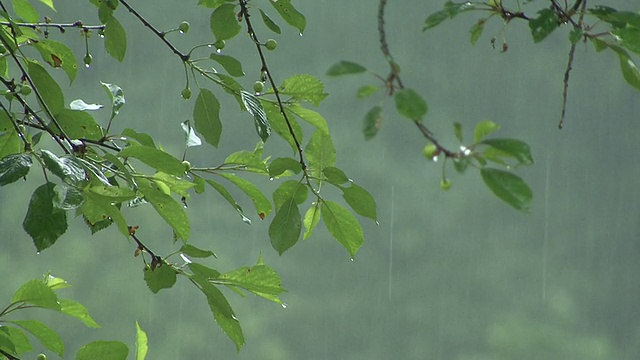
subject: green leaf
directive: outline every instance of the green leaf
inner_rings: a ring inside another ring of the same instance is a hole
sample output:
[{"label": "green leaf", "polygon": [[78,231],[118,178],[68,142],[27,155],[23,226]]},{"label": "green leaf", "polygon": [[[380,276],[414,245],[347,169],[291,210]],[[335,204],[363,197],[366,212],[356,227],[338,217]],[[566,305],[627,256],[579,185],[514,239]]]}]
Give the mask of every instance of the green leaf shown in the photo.
[{"label": "green leaf", "polygon": [[72,83],[77,74],[77,63],[73,52],[63,43],[48,39],[39,39],[38,42],[31,43],[40,53],[43,60],[53,67],[61,67],[65,72]]},{"label": "green leaf", "polygon": [[456,122],[454,122],[454,134],[457,140],[461,143],[463,142],[463,139],[462,126],[460,123]]},{"label": "green leaf", "polygon": [[113,204],[114,200],[110,197],[99,195],[91,191],[85,190],[85,203],[81,206],[80,211],[85,217],[92,229],[97,226],[97,230],[100,230],[104,226],[108,226],[109,222],[114,221],[117,225],[119,230],[125,237],[129,238],[129,234],[128,225],[118,207]]},{"label": "green leaf", "polygon": [[241,217],[242,221],[249,225],[251,224],[251,220],[245,216],[243,210],[240,205],[236,202],[232,196],[224,186],[210,179],[206,179],[206,182],[222,195],[223,198],[236,209],[236,210]]},{"label": "green leaf", "polygon": [[197,5],[203,6],[209,8],[214,8],[214,9],[225,3],[234,2],[236,1],[234,0],[199,0]]},{"label": "green leaf", "polygon": [[180,248],[180,252],[187,256],[197,258],[204,258],[209,257],[211,256],[216,257],[215,253],[209,250],[204,250],[196,247],[190,244],[185,244]]},{"label": "green leaf", "polygon": [[624,50],[612,46],[611,48],[618,54],[621,71],[625,80],[629,84],[638,90],[640,90],[640,71],[635,63]]},{"label": "green leaf", "polygon": [[365,140],[369,140],[376,136],[382,124],[382,119],[383,119],[381,106],[375,106],[369,110],[365,116],[363,122],[363,126],[362,131],[364,135]]},{"label": "green leaf", "polygon": [[[232,341],[236,346],[237,351],[239,351],[245,342],[243,333],[239,322],[227,300],[221,292],[204,277],[195,275],[190,278],[195,282],[206,297],[209,306],[215,320],[222,330]],[[190,266],[196,264],[190,264]]]},{"label": "green leaf", "polygon": [[196,129],[204,138],[208,143],[215,147],[218,147],[222,130],[222,125],[220,119],[220,104],[212,92],[206,89],[201,88],[198,96],[195,102],[193,113],[193,117]]},{"label": "green leaf", "polygon": [[179,177],[161,172],[158,172],[152,176],[156,179],[161,183],[168,187],[170,191],[175,193],[181,196],[188,197],[189,195],[188,190],[195,186],[193,182],[183,179]]},{"label": "green leaf", "polygon": [[53,200],[55,196],[54,188],[56,184],[47,182],[36,189],[31,197],[28,209],[23,222],[23,228],[32,238],[37,251],[41,251],[53,245],[58,239],[62,235],[67,231],[67,221],[66,212],[56,209],[53,205]]},{"label": "green leaf", "polygon": [[84,202],[84,198],[82,190],[74,186],[67,185],[66,183],[57,184],[54,188],[55,196],[53,202],[55,208],[63,210],[73,210],[81,206]]},{"label": "green leaf", "polygon": [[214,52],[210,54],[210,58],[218,63],[231,75],[236,77],[240,77],[245,75],[244,71],[243,71],[241,62],[235,58],[231,56],[218,54]]},{"label": "green leaf", "polygon": [[213,269],[198,263],[189,263],[188,266],[195,276],[199,277],[208,282],[211,278],[216,278],[221,275],[217,270]]},{"label": "green leaf", "polygon": [[490,146],[516,159],[520,165],[530,165],[534,163],[533,158],[531,154],[529,145],[522,141],[514,139],[488,139],[481,142],[482,143]]},{"label": "green leaf", "polygon": [[305,228],[305,231],[303,235],[303,240],[305,240],[312,235],[313,231],[318,224],[320,220],[321,216],[321,208],[317,202],[315,202],[312,207],[307,210],[303,219],[303,223]]},{"label": "green leaf", "polygon": [[87,327],[96,328],[100,327],[98,323],[91,317],[88,311],[85,306],[77,302],[70,300],[65,299],[61,299],[59,302],[61,307],[60,312],[67,315],[71,316],[83,322]]},{"label": "green leaf", "polygon": [[46,5],[53,10],[56,11],[55,6],[54,8],[53,1],[51,0],[38,0],[42,3]]},{"label": "green leaf", "polygon": [[64,96],[61,89],[57,83],[40,64],[34,61],[28,61],[27,66],[28,72],[36,87],[42,96],[45,103],[49,109],[54,115],[64,108]]},{"label": "green leaf", "polygon": [[341,169],[334,167],[327,167],[322,170],[322,172],[327,182],[336,185],[340,185],[349,182],[350,180],[345,173]]},{"label": "green leaf", "polygon": [[47,349],[56,353],[61,357],[64,355],[64,344],[62,338],[53,330],[39,320],[15,320],[9,322],[19,326],[31,334],[41,342]]},{"label": "green leaf", "polygon": [[277,252],[281,255],[296,243],[300,237],[302,222],[300,213],[295,198],[292,197],[284,201],[281,207],[279,207],[274,218],[271,223],[268,231],[272,246]]},{"label": "green leaf", "polygon": [[484,120],[479,122],[478,122],[474,130],[474,144],[479,142],[487,136],[495,131],[499,130],[500,126],[492,121],[490,120]]},{"label": "green leaf", "polygon": [[66,182],[70,184],[82,184],[86,182],[86,173],[78,158],[68,155],[63,155],[62,157],[58,157],[54,154],[47,150],[41,150],[40,154],[47,170],[59,177]]},{"label": "green leaf", "polygon": [[394,97],[397,111],[403,116],[415,121],[421,121],[426,114],[428,110],[427,104],[421,96],[412,89],[403,89],[396,92]]},{"label": "green leaf", "polygon": [[122,89],[118,86],[114,84],[112,84],[101,82],[101,84],[109,96],[110,100],[112,104],[112,108],[111,119],[112,119],[119,113],[120,109],[124,106],[125,102],[124,93]]},{"label": "green leaf", "polygon": [[316,77],[308,74],[298,74],[285,79],[280,88],[281,95],[287,95],[298,101],[307,101],[311,103],[315,106],[317,106],[329,95],[324,92],[324,86],[320,80]]},{"label": "green leaf", "polygon": [[471,27],[470,32],[470,42],[471,44],[475,44],[482,34],[487,19],[480,19]]},{"label": "green leaf", "polygon": [[267,28],[274,32],[274,33],[281,34],[281,29],[263,10],[259,9],[263,21]]},{"label": "green leaf", "polygon": [[14,182],[27,175],[32,165],[31,157],[27,154],[13,154],[5,157],[0,160],[0,187]]},{"label": "green leaf", "polygon": [[40,279],[33,279],[23,284],[13,295],[11,302],[14,303],[23,302],[34,305],[34,306],[59,311],[61,307],[55,292]]},{"label": "green leaf", "polygon": [[[261,101],[266,114],[273,131],[286,141],[291,147],[294,153],[298,152],[297,146],[290,132],[286,121],[277,104],[273,104],[265,101]],[[288,117],[289,122],[299,142],[302,143],[303,137],[303,133],[301,128],[297,121],[293,117]]]},{"label": "green leaf", "polygon": [[213,11],[210,18],[210,28],[217,41],[218,40],[225,40],[230,39],[237,35],[240,32],[241,28],[236,17],[235,4],[222,4]]},{"label": "green leaf", "polygon": [[136,321],[136,360],[145,360],[148,350],[148,337],[145,331],[139,325],[138,321]]},{"label": "green leaf", "polygon": [[331,234],[342,246],[346,248],[350,255],[353,257],[364,242],[363,230],[354,215],[341,205],[335,202],[324,200],[322,203],[322,218],[327,228]]},{"label": "green leaf", "polygon": [[33,23],[38,22],[40,17],[36,9],[30,3],[28,0],[12,0],[13,9],[18,16],[27,22]]},{"label": "green leaf", "polygon": [[329,135],[329,129],[326,120],[318,113],[312,110],[303,107],[297,103],[293,103],[286,108],[287,112],[290,112],[296,115],[300,118],[326,134]]},{"label": "green leaf", "polygon": [[144,272],[144,279],[149,289],[154,293],[158,293],[161,289],[165,289],[170,288],[176,283],[177,277],[176,271],[166,264],[161,264],[154,269],[149,266],[145,267]]},{"label": "green leaf", "polygon": [[354,211],[360,215],[371,219],[377,221],[376,203],[372,195],[367,190],[352,182],[349,187],[341,187],[342,195],[345,200]]},{"label": "green leaf", "polygon": [[290,25],[298,29],[300,34],[303,34],[306,26],[306,18],[291,5],[291,0],[270,0],[269,2],[276,10],[285,21]]},{"label": "green leaf", "polygon": [[108,54],[120,62],[124,59],[127,47],[126,31],[115,17],[111,16],[105,24],[105,28],[103,33],[105,38],[104,40],[105,48]]},{"label": "green leaf", "polygon": [[320,177],[324,168],[331,166],[335,166],[336,162],[336,152],[330,136],[320,131],[315,131],[308,143],[305,150],[306,150],[307,160],[311,174],[316,177]]},{"label": "green leaf", "polygon": [[132,157],[159,171],[178,176],[184,175],[185,170],[184,166],[180,160],[161,150],[146,146],[136,145],[132,145],[125,148],[118,153],[118,157],[125,158]]},{"label": "green leaf", "polygon": [[21,329],[17,327],[9,326],[3,326],[0,330],[0,348],[12,351],[14,354],[19,355],[34,349],[30,342],[25,332]]},{"label": "green leaf", "polygon": [[234,174],[226,173],[220,173],[216,174],[223,177],[234,184],[241,190],[251,199],[258,214],[262,218],[269,215],[272,209],[271,204],[266,196],[252,183]]},{"label": "green leaf", "polygon": [[377,92],[379,88],[377,86],[373,85],[365,85],[361,87],[360,87],[357,92],[357,98],[362,99],[370,96],[376,92]]},{"label": "green leaf", "polygon": [[281,284],[281,279],[273,269],[265,265],[260,264],[250,267],[244,267],[225,273],[214,279],[209,280],[215,284],[218,284],[242,288],[254,294],[275,302],[279,304],[283,304],[278,295],[286,291]]},{"label": "green leaf", "polygon": [[535,43],[541,42],[543,40],[552,32],[559,26],[559,19],[555,11],[551,9],[547,8],[538,11],[539,16],[537,18],[529,20],[529,25],[532,35],[533,39]]},{"label": "green leaf", "polygon": [[229,165],[233,164],[242,166],[244,170],[262,174],[266,174],[268,171],[264,160],[263,160],[257,155],[254,152],[243,150],[231,154],[226,158],[224,164]]},{"label": "green leaf", "polygon": [[475,9],[476,5],[470,2],[456,3],[451,1],[447,1],[444,6],[444,9],[433,13],[426,18],[423,28],[423,32],[438,25],[444,21],[448,18],[452,19],[459,14],[463,12]]},{"label": "green leaf", "polygon": [[256,96],[250,93],[245,91],[241,91],[241,98],[244,104],[248,111],[254,118],[254,123],[257,132],[260,138],[265,143],[271,133],[271,128],[268,121],[267,116],[260,102]]},{"label": "green leaf", "polygon": [[79,349],[74,360],[126,360],[128,355],[129,350],[125,344],[119,341],[108,341],[98,340],[85,345]]},{"label": "green leaf", "polygon": [[581,28],[573,28],[569,35],[569,39],[572,44],[577,44],[583,37],[585,33],[584,32]]},{"label": "green leaf", "polygon": [[293,198],[296,204],[300,205],[306,201],[308,194],[308,187],[299,181],[289,180],[284,182],[274,191],[272,196],[274,201],[275,208],[278,209],[287,201],[292,198]]},{"label": "green leaf", "polygon": [[290,170],[297,174],[302,170],[301,164],[298,160],[288,157],[284,158],[277,158],[271,161],[268,166],[269,172],[269,177],[274,178],[284,173],[285,171]]},{"label": "green leaf", "polygon": [[482,168],[480,172],[484,182],[495,195],[502,200],[516,209],[522,211],[529,212],[532,198],[532,192],[528,185],[519,177],[509,172],[490,168]]},{"label": "green leaf", "polygon": [[141,133],[129,128],[127,128],[122,131],[121,135],[127,138],[127,141],[130,144],[135,144],[128,140],[129,139],[133,139],[141,145],[149,147],[156,148],[153,138],[149,135],[145,133]]},{"label": "green leaf", "polygon": [[607,6],[597,5],[593,9],[589,9],[588,12],[602,20],[610,24],[615,28],[623,28],[629,25],[636,28],[640,28],[640,14],[635,13],[630,11],[619,11],[613,8]]},{"label": "green leaf", "polygon": [[16,131],[12,129],[0,135],[0,158],[3,158],[11,154],[15,154],[23,152],[23,143],[20,139],[19,135]]},{"label": "green leaf", "polygon": [[138,188],[144,195],[146,200],[150,202],[154,208],[158,213],[174,231],[177,237],[185,241],[188,240],[190,233],[190,227],[189,220],[182,205],[175,201],[171,196],[167,195],[148,180],[144,179],[140,179],[138,183]]},{"label": "green leaf", "polygon": [[325,75],[332,76],[338,76],[350,74],[357,74],[365,72],[367,69],[363,66],[357,63],[343,60],[335,64],[330,67]]},{"label": "green leaf", "polygon": [[76,139],[85,138],[91,140],[99,140],[103,137],[102,130],[91,115],[84,111],[65,109],[63,109],[56,114],[56,119],[66,134],[72,139]]}]

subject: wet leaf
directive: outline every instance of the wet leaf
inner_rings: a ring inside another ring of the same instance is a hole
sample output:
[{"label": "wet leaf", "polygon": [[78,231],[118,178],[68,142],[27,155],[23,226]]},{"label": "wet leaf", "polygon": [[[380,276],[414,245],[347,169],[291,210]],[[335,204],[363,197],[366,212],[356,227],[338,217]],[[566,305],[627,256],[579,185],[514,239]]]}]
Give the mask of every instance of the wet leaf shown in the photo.
[{"label": "wet leaf", "polygon": [[38,320],[16,320],[8,322],[15,324],[28,332],[41,342],[48,350],[53,351],[61,357],[64,355],[64,344],[60,335],[45,324]]},{"label": "wet leaf", "polygon": [[242,207],[237,203],[233,197],[226,188],[222,185],[210,179],[204,180],[211,186],[230,204],[231,204],[241,217],[242,221],[248,224],[251,224],[251,220],[245,216]]},{"label": "wet leaf", "polygon": [[118,157],[125,158],[132,157],[159,171],[178,176],[184,175],[185,171],[184,166],[180,160],[161,150],[146,146],[136,145],[132,145],[125,148],[118,153]]},{"label": "wet leaf", "polygon": [[480,19],[471,27],[470,32],[470,43],[472,44],[476,44],[477,40],[479,39],[483,32],[485,23],[487,19]]},{"label": "wet leaf", "polygon": [[382,122],[382,106],[375,106],[368,111],[363,120],[363,125],[362,130],[365,140],[369,140],[376,136],[381,126]]},{"label": "wet leaf", "polygon": [[266,113],[263,108],[260,102],[256,96],[250,93],[245,91],[241,91],[241,98],[245,106],[248,111],[254,118],[254,124],[257,132],[260,138],[264,142],[266,142],[271,133],[271,128],[268,121]]},{"label": "wet leaf", "polygon": [[249,267],[244,267],[222,274],[217,278],[211,279],[212,283],[242,288],[254,294],[279,304],[284,303],[279,299],[278,295],[286,291],[281,284],[281,279],[273,269],[265,265],[259,265]]},{"label": "wet leaf", "polygon": [[126,31],[115,17],[111,16],[106,22],[104,31],[103,33],[105,38],[104,42],[107,53],[121,63],[124,59],[127,47]]},{"label": "wet leaf", "polygon": [[251,199],[258,214],[264,214],[265,217],[270,214],[272,209],[271,204],[267,197],[261,192],[257,186],[247,180],[237,176],[238,175],[227,173],[219,173],[218,175],[223,177],[234,184],[241,190]]},{"label": "wet leaf", "polygon": [[475,9],[475,4],[469,2],[455,3],[451,1],[447,1],[444,6],[444,9],[433,13],[429,15],[425,21],[423,28],[423,32],[438,25],[449,18],[451,19],[463,12]]},{"label": "wet leaf", "polygon": [[210,54],[210,58],[220,64],[231,76],[240,77],[245,75],[244,71],[243,71],[241,62],[235,58],[231,56],[218,54],[214,52]]},{"label": "wet leaf", "polygon": [[13,154],[5,157],[0,160],[0,187],[14,182],[27,175],[32,165],[31,157],[27,154]]},{"label": "wet leaf", "polygon": [[240,32],[241,28],[236,17],[235,4],[222,4],[213,11],[210,18],[210,28],[217,41],[218,40],[227,40],[233,38]]},{"label": "wet leaf", "polygon": [[296,200],[292,197],[284,201],[282,205],[278,209],[274,218],[271,223],[268,231],[272,246],[277,252],[281,255],[298,241],[300,237],[302,222],[301,217]]},{"label": "wet leaf", "polygon": [[201,88],[198,96],[195,102],[193,113],[193,117],[196,129],[204,138],[208,143],[215,147],[218,147],[222,130],[222,125],[220,119],[220,104],[212,92],[206,89]]},{"label": "wet leaf", "polygon": [[330,201],[324,200],[322,203],[322,218],[327,228],[331,234],[342,246],[346,248],[350,255],[353,257],[364,242],[363,232],[361,227],[355,216],[340,204]]},{"label": "wet leaf", "polygon": [[305,150],[306,150],[308,165],[312,175],[317,177],[321,177],[322,171],[325,168],[331,166],[335,166],[336,162],[336,152],[332,141],[330,137],[321,131],[315,131],[308,143]]},{"label": "wet leaf", "polygon": [[349,187],[341,187],[343,198],[356,213],[360,215],[371,219],[377,221],[376,203],[372,195],[366,190],[360,186],[352,182]]},{"label": "wet leaf", "polygon": [[11,302],[13,303],[24,302],[39,307],[60,311],[61,307],[57,296],[54,291],[41,280],[39,279],[35,279],[27,282],[20,286],[20,287],[13,295]]},{"label": "wet leaf", "polygon": [[180,252],[188,256],[196,258],[206,258],[211,256],[216,257],[215,253],[209,250],[205,250],[198,248],[193,245],[189,244],[185,244],[180,248]]},{"label": "wet leaf", "polygon": [[300,205],[306,201],[308,194],[308,187],[299,181],[293,180],[289,180],[283,182],[273,193],[272,195],[274,203],[276,209],[280,208],[285,202],[292,198],[293,198],[296,204]]},{"label": "wet leaf", "polygon": [[533,39],[535,43],[541,42],[543,40],[552,32],[558,27],[559,23],[558,16],[554,10],[548,8],[538,11],[538,17],[530,20],[529,25],[532,35]]},{"label": "wet leaf", "polygon": [[421,121],[426,114],[428,110],[427,104],[421,96],[412,89],[403,89],[396,92],[394,98],[397,111],[403,116],[414,121]]},{"label": "wet leaf", "polygon": [[317,106],[329,95],[324,92],[324,85],[317,77],[307,74],[299,74],[286,78],[280,88],[281,95],[287,95],[299,101],[307,101],[311,103],[315,106]]},{"label": "wet leaf", "polygon": [[490,120],[485,120],[478,122],[474,130],[474,144],[480,141],[490,134],[498,130],[499,130],[500,126],[492,121]]},{"label": "wet leaf", "polygon": [[126,360],[128,355],[128,349],[126,345],[119,341],[108,341],[98,340],[85,345],[79,349],[74,360]]},{"label": "wet leaf", "polygon": [[269,2],[276,10],[285,21],[290,25],[298,29],[300,34],[303,34],[306,26],[306,19],[303,14],[302,14],[295,9],[291,3],[291,0],[269,0]]},{"label": "wet leaf", "polygon": [[487,139],[481,142],[482,143],[490,146],[502,152],[507,155],[512,157],[516,159],[520,165],[530,165],[534,163],[534,161],[530,151],[530,148],[528,144],[520,140],[503,138],[501,139]]},{"label": "wet leaf", "polygon": [[67,230],[67,217],[65,212],[54,207],[53,201],[55,196],[54,183],[47,182],[36,189],[32,195],[30,200],[28,209],[23,222],[23,228],[32,238],[37,251],[41,251],[53,245]]},{"label": "wet leaf", "polygon": [[264,23],[267,27],[269,29],[275,33],[280,34],[281,34],[281,30],[279,26],[262,10],[260,8],[259,12],[260,10],[261,17]]},{"label": "wet leaf", "polygon": [[136,321],[136,360],[145,360],[148,350],[148,337],[145,331],[139,325],[138,321]]},{"label": "wet leaf", "polygon": [[64,96],[61,89],[57,83],[41,65],[34,61],[28,61],[27,66],[28,72],[36,87],[42,96],[45,103],[49,109],[54,115],[64,108]]},{"label": "wet leaf", "polygon": [[184,241],[188,240],[190,233],[190,227],[189,220],[182,205],[175,201],[171,196],[167,195],[156,187],[151,181],[144,179],[139,179],[138,184],[138,188],[145,198],[154,208],[158,213],[174,231],[177,237]]},{"label": "wet leaf", "polygon": [[149,266],[145,267],[144,272],[144,279],[149,289],[154,293],[158,293],[160,290],[170,288],[176,283],[177,277],[176,271],[172,269],[169,265],[165,264],[161,264],[154,269]]},{"label": "wet leaf", "polygon": [[64,299],[60,299],[59,302],[61,307],[60,312],[67,315],[75,318],[79,320],[84,323],[87,327],[96,328],[100,327],[90,315],[88,311],[85,306],[75,301]]},{"label": "wet leaf", "polygon": [[350,74],[357,74],[365,72],[367,69],[363,66],[357,63],[343,60],[335,64],[330,67],[325,75],[332,76],[338,76]]},{"label": "wet leaf", "polygon": [[289,170],[296,174],[302,171],[301,164],[298,160],[288,157],[284,158],[277,158],[271,161],[268,166],[269,170],[269,176],[272,178],[279,176],[285,172],[285,171]]},{"label": "wet leaf", "polygon": [[308,209],[303,219],[303,223],[305,228],[305,231],[303,235],[303,240],[305,240],[312,235],[314,230],[318,224],[321,218],[321,208],[317,202],[312,205],[313,206]]},{"label": "wet leaf", "polygon": [[532,192],[528,185],[519,177],[509,172],[490,168],[482,168],[480,172],[484,182],[495,195],[502,200],[516,209],[527,213],[530,209],[532,197]]}]

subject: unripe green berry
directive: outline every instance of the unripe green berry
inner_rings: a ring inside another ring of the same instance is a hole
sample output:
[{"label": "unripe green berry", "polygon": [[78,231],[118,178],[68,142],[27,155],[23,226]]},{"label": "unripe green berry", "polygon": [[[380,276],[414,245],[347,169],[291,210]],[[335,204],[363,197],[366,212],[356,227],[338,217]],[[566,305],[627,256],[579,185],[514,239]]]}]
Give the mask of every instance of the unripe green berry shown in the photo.
[{"label": "unripe green berry", "polygon": [[89,67],[92,62],[92,55],[88,53],[84,56],[83,61],[85,66],[88,67]]},{"label": "unripe green berry", "polygon": [[253,88],[256,93],[261,93],[264,89],[264,82],[260,81],[257,81],[253,83]]},{"label": "unripe green berry", "polygon": [[448,190],[451,188],[452,184],[451,180],[447,178],[443,178],[440,183],[440,186],[442,190]]},{"label": "unripe green berry", "polygon": [[217,40],[213,45],[217,48],[215,49],[221,50],[225,48],[226,44],[225,40]]},{"label": "unripe green berry", "polygon": [[184,167],[185,172],[189,172],[191,170],[192,166],[190,162],[186,160],[182,161],[182,163]]},{"label": "unripe green berry", "polygon": [[47,359],[46,355],[41,353],[41,355],[40,353],[37,357],[37,360],[45,360]]},{"label": "unripe green berry", "polygon": [[189,30],[190,26],[189,22],[185,21],[181,22],[178,28],[178,30],[182,33],[187,33]]},{"label": "unripe green berry", "polygon": [[433,144],[427,144],[423,150],[423,153],[426,158],[430,160],[435,161],[440,152],[438,148]]},{"label": "unripe green berry", "polygon": [[276,49],[278,44],[277,45],[277,41],[273,39],[268,39],[265,44],[266,49],[272,51]]},{"label": "unripe green berry", "polygon": [[190,88],[186,87],[188,88],[184,88],[181,93],[181,97],[186,100],[190,99],[192,93],[191,92]]},{"label": "unripe green berry", "polygon": [[32,87],[27,84],[22,84],[19,91],[21,95],[25,96],[29,95],[32,91]]}]

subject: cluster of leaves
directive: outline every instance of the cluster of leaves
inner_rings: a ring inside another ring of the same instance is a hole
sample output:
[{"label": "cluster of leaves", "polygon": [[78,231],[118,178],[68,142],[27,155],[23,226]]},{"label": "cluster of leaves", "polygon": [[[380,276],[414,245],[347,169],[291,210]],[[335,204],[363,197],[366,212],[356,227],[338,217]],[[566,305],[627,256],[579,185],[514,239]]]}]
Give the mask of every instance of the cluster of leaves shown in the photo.
[{"label": "cluster of leaves", "polygon": [[[64,358],[65,346],[63,341],[58,333],[39,320],[11,320],[5,319],[15,312],[34,308],[52,310],[70,316],[79,320],[86,326],[92,328],[100,328],[99,324],[94,321],[85,306],[73,300],[59,298],[56,292],[70,286],[64,279],[46,273],[43,278],[31,280],[23,284],[13,295],[10,303],[0,311],[0,353],[8,359],[13,360],[33,349],[29,335],[36,339],[48,350]],[[129,351],[127,345],[119,341],[111,341],[97,340],[83,346],[76,352],[75,360],[116,359],[126,359]],[[148,351],[147,335],[136,321],[136,360],[145,360]],[[46,354],[39,354],[37,360],[46,360]]]},{"label": "cluster of leaves", "polygon": [[[13,1],[13,13],[1,4],[0,40],[4,54],[0,59],[0,79],[6,88],[4,100],[0,101],[0,186],[11,185],[20,179],[33,176],[31,169],[36,162],[42,170],[45,182],[33,191],[23,225],[38,251],[50,248],[66,231],[69,212],[82,218],[92,233],[113,227],[137,245],[135,254],[143,259],[145,281],[153,293],[173,286],[178,275],[183,276],[204,294],[216,322],[239,350],[245,342],[240,325],[229,303],[218,287],[227,287],[240,294],[244,290],[280,304],[281,280],[274,270],[262,263],[222,273],[190,259],[214,256],[211,251],[197,248],[187,242],[192,236],[186,209],[189,197],[203,194],[208,185],[227,202],[246,224],[252,222],[227,187],[232,184],[248,196],[260,220],[266,220],[275,209],[268,232],[273,247],[280,255],[297,243],[300,238],[308,238],[322,220],[329,232],[353,257],[365,240],[357,215],[376,221],[376,206],[373,197],[336,166],[336,154],[326,120],[317,112],[302,105],[318,106],[327,95],[319,78],[306,74],[294,75],[277,84],[271,74],[263,49],[276,50],[277,42],[273,39],[259,41],[250,16],[259,13],[265,28],[276,34],[281,34],[280,26],[268,14],[267,10],[245,0],[201,0],[198,5],[210,10],[210,28],[215,40],[210,44],[198,44],[186,52],[180,51],[168,37],[171,32],[188,33],[189,22],[182,22],[175,30],[159,31],[125,0],[89,0],[98,9],[99,25],[87,26],[80,21],[70,24],[55,24],[48,18],[42,23],[36,9],[27,1]],[[62,88],[50,72],[62,70],[72,84],[77,75],[78,61],[67,45],[49,38],[49,28],[77,28],[85,40],[84,66],[90,68],[92,58],[89,48],[91,34],[97,31],[109,55],[121,62],[127,52],[126,32],[116,16],[123,7],[143,24],[180,58],[185,68],[186,85],[180,96],[190,101],[192,83],[198,86],[191,119],[181,124],[186,139],[182,159],[170,154],[157,145],[153,135],[127,128],[119,129],[118,116],[126,102],[123,89],[114,84],[101,83],[109,98],[109,112],[102,114],[103,105],[76,99],[67,103]],[[258,137],[255,149],[230,153],[222,164],[194,167],[186,158],[188,149],[206,143],[217,148],[222,138],[219,93],[230,95],[253,119]],[[167,256],[157,255],[141,240],[145,231],[135,226],[135,219],[126,219],[122,209],[151,206],[168,226],[168,240],[182,243],[178,251]],[[240,33],[244,24],[260,60],[259,79],[248,91],[237,79],[245,75],[241,60],[220,52]],[[265,1],[288,24],[302,34],[307,20],[289,1]],[[254,183],[236,174],[243,172],[283,180],[272,195],[272,202]],[[276,156],[265,154],[264,145],[273,131],[293,149],[293,156]],[[342,193],[342,203],[323,198],[325,184]],[[0,343],[5,354],[18,354],[26,348],[13,342]],[[217,49],[205,58],[192,56],[208,50],[211,45]],[[170,257],[179,254],[182,264],[170,261]],[[52,0],[40,0],[54,10]],[[39,294],[28,301],[41,301]],[[37,60],[32,49],[42,58]]]},{"label": "cluster of leaves", "polygon": [[[519,1],[515,1],[516,10],[511,9],[501,0],[491,0],[484,2],[457,2],[447,1],[442,9],[428,16],[425,21],[423,31],[433,28],[446,20],[451,19],[462,13],[472,11],[490,14],[479,19],[470,29],[470,43],[475,44],[482,34],[486,23],[492,18],[501,18],[504,24],[502,31],[502,50],[507,51],[508,45],[504,32],[506,27],[514,19],[527,21],[534,42],[538,43],[544,40],[557,29],[564,26],[571,27],[568,37],[571,47],[567,68],[564,81],[565,82],[562,117],[559,125],[562,127],[566,104],[566,95],[575,46],[581,41],[585,42],[590,41],[597,52],[608,49],[614,52],[619,59],[620,70],[626,82],[640,91],[640,72],[629,51],[640,55],[640,15],[636,12],[620,10],[604,5],[588,6],[588,0],[576,0],[570,5],[564,2],[564,6],[554,0],[548,1],[549,6],[538,11],[535,16],[529,16],[522,9]],[[492,36],[491,44],[495,46],[496,36]],[[525,6],[533,1],[524,1]]]}]

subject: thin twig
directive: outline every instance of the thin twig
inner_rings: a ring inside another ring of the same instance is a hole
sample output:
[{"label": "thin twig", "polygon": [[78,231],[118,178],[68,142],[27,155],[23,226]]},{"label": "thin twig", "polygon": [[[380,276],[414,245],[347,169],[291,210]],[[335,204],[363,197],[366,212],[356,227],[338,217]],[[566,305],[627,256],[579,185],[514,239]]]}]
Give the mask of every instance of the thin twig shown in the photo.
[{"label": "thin twig", "polygon": [[86,31],[91,30],[104,30],[106,25],[85,25],[79,20],[72,23],[54,23],[46,22],[26,23],[14,22],[12,23],[4,21],[0,21],[0,25],[8,27],[14,25],[14,26],[32,28],[30,29],[45,28],[56,28],[63,32],[65,31],[65,28],[78,28]]},{"label": "thin twig", "polygon": [[[563,85],[563,95],[561,117],[558,126],[559,130],[563,128],[567,105],[568,92],[570,73],[572,69],[572,65],[574,60],[574,55],[577,44],[577,42],[573,42],[571,46],[568,56],[568,61],[564,76]],[[582,9],[577,25],[582,30],[587,0],[578,0],[574,6],[578,5],[578,6],[582,5]]]},{"label": "thin twig", "polygon": [[181,60],[185,62],[189,60],[189,55],[183,53],[176,48],[171,42],[166,39],[165,33],[158,30],[150,23],[139,13],[125,0],[118,1],[131,13],[137,18],[148,28],[166,44],[175,54],[181,58]]}]

